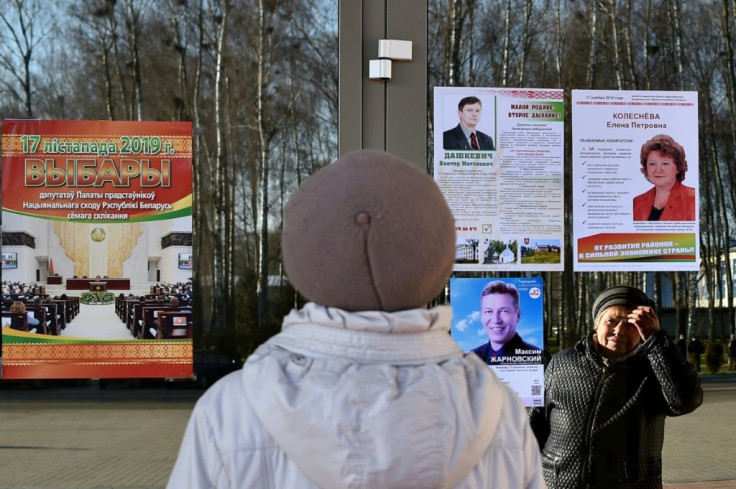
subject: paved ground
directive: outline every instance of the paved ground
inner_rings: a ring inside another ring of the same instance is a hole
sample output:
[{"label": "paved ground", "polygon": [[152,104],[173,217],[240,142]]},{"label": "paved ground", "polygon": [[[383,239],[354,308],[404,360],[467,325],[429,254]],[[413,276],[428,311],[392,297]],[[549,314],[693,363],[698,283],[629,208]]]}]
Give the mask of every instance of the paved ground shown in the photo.
[{"label": "paved ground", "polygon": [[[125,384],[113,382],[105,388],[95,389],[88,385],[57,387],[42,386],[20,388],[0,383],[0,489],[159,489],[164,487],[177,453],[180,440],[193,405],[202,391],[177,385],[136,386],[134,390]],[[734,382],[703,384],[706,391],[705,404],[692,415],[667,420],[663,470],[666,489],[736,489],[736,461],[733,454],[736,449],[736,378]]]},{"label": "paved ground", "polygon": [[663,472],[666,489],[736,489],[736,461],[734,454],[736,447],[736,424],[733,419],[736,408],[736,384],[730,383],[704,383],[705,399],[704,405],[691,415],[667,419],[665,442],[663,453],[664,463]]},{"label": "paved ground", "polygon": [[[705,392],[704,404],[692,414],[676,418],[670,418],[666,421],[663,473],[665,482],[672,484],[667,489],[682,489],[686,488],[715,489],[736,488],[736,460],[733,455],[736,448],[736,424],[733,419],[736,408],[736,384],[732,378],[727,382],[716,383],[708,382],[703,384]],[[707,482],[708,484],[686,485],[693,482]]]},{"label": "paved ground", "polygon": [[174,462],[184,429],[194,403],[202,391],[178,389],[92,390],[87,387],[56,390],[0,391],[0,489],[156,489],[164,487]]},{"label": "paved ground", "polygon": [[732,489],[736,488],[736,480],[719,480],[715,481],[691,482],[677,482],[669,483],[665,482],[663,486],[666,489]]},{"label": "paved ground", "polygon": [[680,483],[664,484],[664,489],[731,489],[736,488],[736,481],[730,480],[732,481],[714,481],[706,482],[684,483]]}]

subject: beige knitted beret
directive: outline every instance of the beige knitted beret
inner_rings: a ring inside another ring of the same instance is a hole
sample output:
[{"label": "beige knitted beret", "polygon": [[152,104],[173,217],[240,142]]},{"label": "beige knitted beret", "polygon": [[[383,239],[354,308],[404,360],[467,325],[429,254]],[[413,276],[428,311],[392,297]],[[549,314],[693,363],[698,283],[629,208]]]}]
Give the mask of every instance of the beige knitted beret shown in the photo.
[{"label": "beige knitted beret", "polygon": [[424,306],[442,290],[452,270],[455,252],[455,236],[454,219],[439,189],[429,176],[416,167],[391,154],[368,150],[351,152],[311,176],[297,191],[287,205],[282,240],[283,263],[290,281],[304,297],[319,304],[354,311],[372,310],[395,311]]}]

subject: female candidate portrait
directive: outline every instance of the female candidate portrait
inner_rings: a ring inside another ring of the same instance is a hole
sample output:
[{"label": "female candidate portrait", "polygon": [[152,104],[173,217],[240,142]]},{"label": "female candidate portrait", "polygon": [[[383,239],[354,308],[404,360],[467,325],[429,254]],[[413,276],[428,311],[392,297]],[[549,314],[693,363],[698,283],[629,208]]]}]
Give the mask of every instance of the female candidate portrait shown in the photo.
[{"label": "female candidate portrait", "polygon": [[684,148],[670,136],[662,134],[653,137],[642,146],[640,155],[641,171],[647,180],[655,186],[651,189],[633,199],[633,221],[695,221],[695,189],[682,184],[688,168]]}]

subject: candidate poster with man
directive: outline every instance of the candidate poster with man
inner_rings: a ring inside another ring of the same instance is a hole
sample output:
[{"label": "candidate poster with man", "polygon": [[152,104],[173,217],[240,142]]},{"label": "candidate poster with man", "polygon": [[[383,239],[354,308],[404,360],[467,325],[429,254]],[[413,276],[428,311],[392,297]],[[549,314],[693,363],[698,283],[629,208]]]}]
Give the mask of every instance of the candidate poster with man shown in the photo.
[{"label": "candidate poster with man", "polygon": [[698,167],[698,107],[697,92],[572,90],[573,171],[573,243],[575,271],[695,271],[699,270]]},{"label": "candidate poster with man", "polygon": [[[179,255],[192,253],[192,123],[164,122],[4,120],[2,127],[2,252],[16,257],[16,267],[3,271],[2,377],[6,379],[35,378],[183,377],[192,375],[192,348],[191,269],[179,266]],[[12,311],[26,310],[26,316]]]},{"label": "candidate poster with man", "polygon": [[544,350],[543,315],[543,279],[538,278],[451,278],[450,283],[450,293],[453,312],[452,337],[463,351],[476,355],[493,370],[501,380],[515,390],[526,406],[538,406],[543,404],[544,364],[548,354]]},{"label": "candidate poster with man", "polygon": [[564,118],[563,89],[524,89],[461,87],[436,87],[434,93],[434,176],[456,218],[457,232],[455,271],[562,271],[564,267],[564,201],[563,194]]}]

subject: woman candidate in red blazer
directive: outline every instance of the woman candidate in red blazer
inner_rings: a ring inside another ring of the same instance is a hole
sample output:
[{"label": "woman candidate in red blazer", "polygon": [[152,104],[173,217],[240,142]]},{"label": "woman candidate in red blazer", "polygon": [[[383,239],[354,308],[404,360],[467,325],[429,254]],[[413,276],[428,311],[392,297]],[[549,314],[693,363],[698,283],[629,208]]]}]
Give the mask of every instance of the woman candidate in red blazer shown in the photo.
[{"label": "woman candidate in red blazer", "polygon": [[649,182],[653,184],[653,188],[633,199],[633,221],[695,221],[695,189],[681,183],[684,179],[688,167],[683,147],[670,136],[662,134],[653,137],[642,146],[640,155],[641,171]]}]

